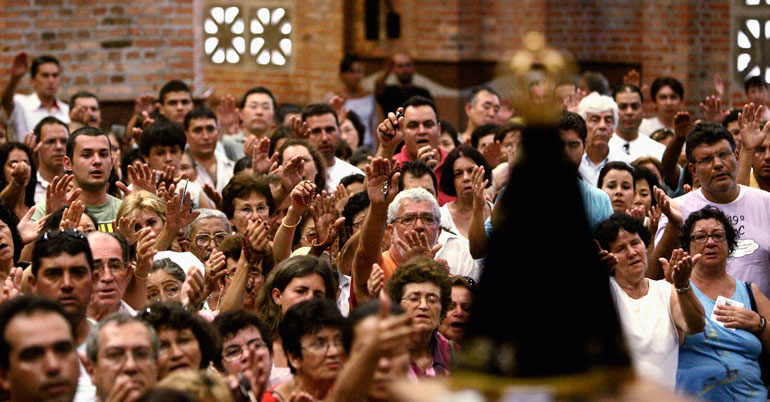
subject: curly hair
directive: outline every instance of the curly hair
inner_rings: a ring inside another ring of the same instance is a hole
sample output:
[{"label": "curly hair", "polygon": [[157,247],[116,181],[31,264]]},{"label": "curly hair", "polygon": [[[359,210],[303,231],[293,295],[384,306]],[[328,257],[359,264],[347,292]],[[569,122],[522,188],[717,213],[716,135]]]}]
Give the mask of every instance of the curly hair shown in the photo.
[{"label": "curly hair", "polygon": [[738,234],[735,230],[729,218],[719,209],[710,205],[708,205],[703,208],[690,214],[680,228],[680,240],[683,250],[689,253],[690,251],[691,235],[696,223],[701,220],[714,219],[722,224],[726,234],[726,239],[728,247],[728,256],[732,254],[737,246]]},{"label": "curly hair", "polygon": [[632,234],[638,234],[641,239],[644,243],[645,247],[649,245],[651,240],[651,235],[643,222],[625,213],[615,213],[599,224],[594,234],[594,238],[598,241],[602,249],[610,251],[610,243],[614,242],[618,237],[620,230],[622,229]]},{"label": "curly hair", "polygon": [[270,190],[268,182],[263,178],[243,172],[240,172],[233,176],[222,191],[222,201],[221,210],[224,212],[228,219],[232,219],[234,214],[234,202],[235,198],[246,198],[253,193],[261,195],[265,198],[270,215],[272,215],[276,208],[275,201]]},{"label": "curly hair", "polygon": [[441,313],[440,318],[443,319],[449,308],[451,301],[451,289],[452,285],[446,268],[440,263],[426,256],[417,256],[398,266],[391,277],[386,284],[386,289],[391,299],[395,301],[401,301],[403,298],[403,290],[406,285],[412,283],[418,283],[431,282],[440,288],[441,298]]}]

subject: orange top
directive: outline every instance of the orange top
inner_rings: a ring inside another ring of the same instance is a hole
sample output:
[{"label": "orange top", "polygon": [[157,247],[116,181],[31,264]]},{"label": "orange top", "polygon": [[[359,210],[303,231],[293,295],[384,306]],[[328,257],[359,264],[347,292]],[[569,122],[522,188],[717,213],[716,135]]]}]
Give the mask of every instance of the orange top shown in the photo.
[{"label": "orange top", "polygon": [[[397,265],[390,255],[389,250],[382,253],[382,260],[380,265],[383,270],[384,274],[384,280],[386,281],[390,278],[397,267]],[[352,311],[357,305],[355,294],[355,286],[350,286],[350,295],[349,299],[350,311]]]}]

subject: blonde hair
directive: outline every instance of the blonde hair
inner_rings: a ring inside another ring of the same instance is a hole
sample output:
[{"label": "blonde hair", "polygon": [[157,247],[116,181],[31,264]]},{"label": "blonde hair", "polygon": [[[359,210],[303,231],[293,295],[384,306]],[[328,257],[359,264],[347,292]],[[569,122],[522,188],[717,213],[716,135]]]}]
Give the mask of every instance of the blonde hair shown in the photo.
[{"label": "blonde hair", "polygon": [[130,219],[134,218],[142,211],[148,209],[158,214],[165,223],[167,206],[158,196],[147,191],[142,190],[131,194],[124,198],[118,210],[117,219],[124,217]]},{"label": "blonde hair", "polygon": [[198,371],[192,370],[179,370],[171,373],[164,378],[157,384],[157,388],[163,388],[176,390],[185,392],[196,398],[196,400],[203,402],[232,402],[231,394],[226,384],[225,378],[220,374],[216,372],[203,370]]}]

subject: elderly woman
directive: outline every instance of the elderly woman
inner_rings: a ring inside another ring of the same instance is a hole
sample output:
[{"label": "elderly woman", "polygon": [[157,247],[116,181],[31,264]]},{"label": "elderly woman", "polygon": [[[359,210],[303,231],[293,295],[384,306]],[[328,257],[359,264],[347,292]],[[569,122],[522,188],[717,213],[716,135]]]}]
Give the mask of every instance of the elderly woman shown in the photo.
[{"label": "elderly woman", "polygon": [[5,207],[13,212],[18,219],[22,219],[29,209],[35,204],[34,199],[37,182],[37,173],[33,161],[32,153],[26,145],[16,142],[11,142],[0,145],[0,164],[3,168],[3,173],[0,177],[0,200]]},{"label": "elderly woman", "polygon": [[444,265],[428,257],[420,256],[412,259],[400,265],[393,274],[386,284],[387,292],[393,301],[400,304],[407,314],[412,317],[414,328],[410,350],[411,363],[409,373],[411,377],[431,377],[448,375],[451,364],[450,342],[438,331],[439,326],[447,311],[451,301],[451,285],[447,271]]},{"label": "elderly woman", "polygon": [[466,325],[469,319],[473,300],[473,288],[471,284],[472,279],[459,276],[455,276],[451,278],[451,302],[443,320],[439,328],[440,333],[454,344],[458,344],[462,342]]},{"label": "elderly woman", "polygon": [[[336,300],[337,285],[332,274],[329,264],[326,260],[312,256],[294,256],[283,261],[268,275],[257,296],[257,313],[275,335],[277,335],[278,328],[283,316],[293,305],[305,300],[316,298],[324,298],[332,301]],[[270,384],[274,385],[291,379],[291,374],[281,341],[279,337],[274,335],[273,350],[274,361],[270,377]]]},{"label": "elderly woman", "polygon": [[185,273],[179,265],[167,258],[165,258],[154,261],[147,280],[147,299],[148,303],[159,301],[163,302],[172,301],[181,302],[181,296],[182,286],[186,277]]},{"label": "elderly woman", "polygon": [[218,336],[214,328],[196,313],[185,308],[180,303],[172,302],[156,302],[151,304],[139,314],[139,318],[149,323],[157,331],[160,347],[158,358],[158,378],[162,379],[172,372],[178,370],[197,370],[206,368],[214,358],[219,346]]},{"label": "elderly woman", "polygon": [[343,345],[343,329],[345,321],[333,300],[323,299],[312,299],[297,303],[287,311],[279,326],[279,332],[289,366],[293,375],[293,379],[270,389],[263,397],[262,402],[294,400],[297,395],[306,394],[314,400],[323,400],[331,389],[346,359],[346,354]]},{"label": "elderly woman", "polygon": [[673,286],[664,280],[655,281],[644,278],[647,267],[647,256],[646,247],[650,240],[650,234],[642,222],[626,214],[616,213],[599,225],[595,237],[603,249],[613,254],[618,259],[615,268],[610,274],[610,287],[620,317],[626,340],[632,355],[636,371],[641,376],[673,388],[675,383],[679,347],[684,338],[683,334],[693,334],[704,331],[704,311],[694,292],[690,290],[689,280],[693,262],[700,259],[699,255],[692,258],[678,249],[673,260]]},{"label": "elderly woman", "polygon": [[763,348],[770,348],[770,329],[766,328],[766,318],[770,313],[770,302],[755,284],[746,283],[733,277],[726,272],[727,259],[737,246],[737,234],[730,221],[721,210],[711,206],[707,206],[690,214],[680,230],[680,239],[685,251],[703,256],[694,266],[690,287],[710,316],[703,333],[686,337],[680,349],[676,384],[679,390],[703,400],[736,400],[767,401],[768,391],[762,382],[758,359]]},{"label": "elderly woman", "polygon": [[610,198],[613,210],[617,213],[623,213],[632,208],[635,196],[635,191],[634,168],[625,162],[614,161],[608,163],[601,169],[598,180],[597,186],[608,194]]}]

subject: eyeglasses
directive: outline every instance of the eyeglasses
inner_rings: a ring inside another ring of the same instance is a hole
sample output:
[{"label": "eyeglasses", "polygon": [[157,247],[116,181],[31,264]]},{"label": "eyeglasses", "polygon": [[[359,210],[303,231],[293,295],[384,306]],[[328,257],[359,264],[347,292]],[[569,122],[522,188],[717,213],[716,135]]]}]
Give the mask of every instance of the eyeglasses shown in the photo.
[{"label": "eyeglasses", "polygon": [[54,240],[63,236],[76,239],[81,240],[87,241],[86,235],[81,232],[71,229],[64,229],[66,230],[57,229],[44,233],[41,237],[42,241],[47,241]]},{"label": "eyeglasses", "polygon": [[722,242],[726,240],[726,233],[722,232],[717,232],[710,234],[703,234],[701,233],[690,236],[691,241],[697,244],[705,244],[710,236],[715,242]]},{"label": "eyeglasses", "polygon": [[711,164],[714,160],[717,156],[721,161],[725,161],[730,160],[734,157],[733,151],[724,151],[700,159],[695,161],[695,164],[700,165],[706,165]]},{"label": "eyeglasses", "polygon": [[[127,265],[121,260],[117,258],[111,258],[107,260],[106,267],[110,270],[112,274],[120,274],[128,271]],[[105,265],[104,260],[94,260],[94,269],[93,267],[94,274],[100,274],[104,272]]]},{"label": "eyeglasses", "polygon": [[404,296],[401,300],[402,302],[406,302],[408,305],[415,306],[420,304],[422,300],[425,300],[426,304],[430,306],[435,306],[440,304],[441,300],[440,296],[433,294],[429,293],[424,295],[418,292],[417,292]]},{"label": "eyeglasses", "polygon": [[175,284],[170,284],[160,290],[151,289],[147,291],[147,299],[154,301],[160,300],[160,295],[161,291],[167,298],[173,298],[178,295],[181,288]]},{"label": "eyeglasses", "polygon": [[138,347],[131,350],[127,350],[123,348],[108,348],[103,354],[102,358],[111,364],[117,366],[122,366],[127,362],[129,353],[131,354],[133,359],[136,363],[149,363],[153,358],[152,348],[148,347]]},{"label": "eyeglasses", "polygon": [[223,242],[228,233],[223,231],[221,232],[216,232],[213,236],[207,233],[202,233],[195,236],[195,244],[199,247],[204,247],[208,245],[213,238],[217,247]]},{"label": "eyeglasses", "polygon": [[429,213],[419,215],[415,214],[408,214],[398,218],[394,219],[394,222],[398,222],[406,226],[410,226],[415,224],[418,218],[426,225],[430,226],[434,225],[438,222],[437,218],[433,215]]},{"label": "eyeglasses", "polygon": [[303,349],[306,349],[318,354],[326,354],[330,346],[333,345],[339,350],[343,347],[343,342],[342,337],[336,337],[330,342],[326,339],[320,338],[313,342],[307,346],[303,346]]},{"label": "eyeglasses", "polygon": [[253,209],[249,206],[245,206],[235,211],[238,214],[242,216],[251,216],[256,212],[257,215],[265,215],[269,213],[269,208],[265,205],[259,205]]},{"label": "eyeglasses", "polygon": [[241,359],[245,350],[245,349],[254,350],[259,350],[265,348],[267,348],[267,344],[260,339],[252,339],[251,341],[247,342],[244,349],[241,345],[231,345],[223,350],[222,355],[223,360],[228,361],[235,361]]},{"label": "eyeglasses", "polygon": [[476,281],[471,277],[467,276],[462,276],[463,279],[472,287],[476,285]]}]

